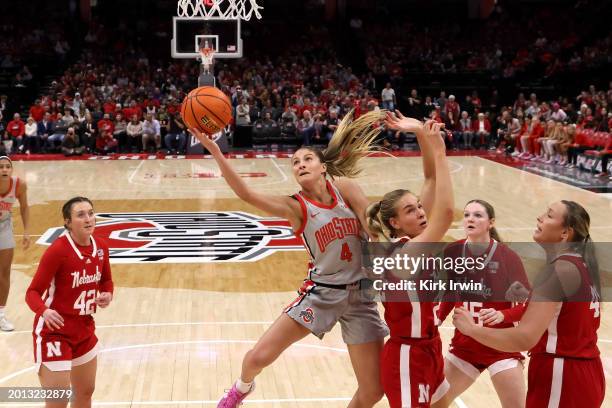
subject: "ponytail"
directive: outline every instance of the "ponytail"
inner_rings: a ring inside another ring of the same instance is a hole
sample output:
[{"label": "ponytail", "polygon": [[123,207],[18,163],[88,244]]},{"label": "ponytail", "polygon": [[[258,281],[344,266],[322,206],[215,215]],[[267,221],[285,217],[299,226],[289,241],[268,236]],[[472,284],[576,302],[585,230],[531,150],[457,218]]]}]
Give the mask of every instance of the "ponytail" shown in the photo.
[{"label": "ponytail", "polygon": [[385,233],[382,223],[380,219],[380,215],[381,201],[376,202],[371,204],[367,207],[366,212],[367,227],[370,232],[379,236],[383,236],[388,242],[390,239]]},{"label": "ponytail", "polygon": [[560,200],[566,207],[566,213],[564,221],[564,226],[573,229],[572,241],[574,244],[574,249],[581,254],[587,266],[591,280],[599,295],[601,296],[601,284],[599,272],[599,267],[595,252],[594,243],[590,236],[590,217],[587,211],[579,204],[573,201],[565,200]]},{"label": "ponytail", "polygon": [[361,173],[362,169],[358,164],[359,160],[368,154],[382,150],[373,145],[380,134],[381,130],[378,123],[385,118],[386,112],[385,110],[372,111],[364,114],[354,120],[354,110],[350,110],[339,124],[327,147],[322,153],[322,163],[325,163],[327,167],[327,172],[332,178],[337,177],[355,177]]},{"label": "ponytail", "polygon": [[494,239],[495,241],[502,242],[502,239],[497,230],[495,227],[492,227],[489,231],[490,237]]}]

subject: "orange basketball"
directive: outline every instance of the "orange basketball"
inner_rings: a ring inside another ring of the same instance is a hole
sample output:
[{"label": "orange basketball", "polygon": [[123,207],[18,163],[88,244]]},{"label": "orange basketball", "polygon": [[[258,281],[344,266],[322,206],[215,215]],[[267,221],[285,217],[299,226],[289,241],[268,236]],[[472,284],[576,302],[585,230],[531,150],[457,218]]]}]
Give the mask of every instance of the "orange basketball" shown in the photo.
[{"label": "orange basketball", "polygon": [[218,132],[229,124],[232,118],[232,110],[229,98],[218,88],[210,86],[203,86],[192,90],[185,98],[181,107],[181,116],[185,124],[190,128],[195,128],[206,134],[212,135]]}]

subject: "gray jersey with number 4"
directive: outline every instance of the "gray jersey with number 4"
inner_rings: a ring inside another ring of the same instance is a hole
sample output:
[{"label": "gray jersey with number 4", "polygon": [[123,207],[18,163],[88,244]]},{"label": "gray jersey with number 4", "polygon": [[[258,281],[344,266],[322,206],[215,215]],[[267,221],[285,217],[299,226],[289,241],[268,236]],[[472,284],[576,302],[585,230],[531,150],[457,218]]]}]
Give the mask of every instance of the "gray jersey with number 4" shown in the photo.
[{"label": "gray jersey with number 4", "polygon": [[296,235],[301,235],[311,259],[308,278],[316,282],[336,285],[353,283],[365,277],[362,271],[361,254],[361,245],[365,238],[360,225],[358,218],[343,199],[337,189],[331,182],[327,181],[327,187],[334,201],[329,205],[319,203],[307,198],[301,192],[293,196],[299,201],[302,208],[303,223],[300,231],[296,231]]}]

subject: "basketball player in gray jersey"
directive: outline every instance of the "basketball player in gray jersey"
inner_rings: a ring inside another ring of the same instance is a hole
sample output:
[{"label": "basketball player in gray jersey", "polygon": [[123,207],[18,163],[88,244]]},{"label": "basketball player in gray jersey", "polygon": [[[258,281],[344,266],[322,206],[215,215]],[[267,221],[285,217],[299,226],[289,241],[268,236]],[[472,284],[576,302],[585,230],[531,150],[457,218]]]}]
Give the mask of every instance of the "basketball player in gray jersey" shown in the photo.
[{"label": "basketball player in gray jersey", "polygon": [[[254,378],[266,367],[276,360],[284,350],[310,333],[320,338],[340,321],[343,339],[347,346],[358,384],[358,388],[348,406],[352,408],[373,406],[383,395],[379,374],[380,352],[388,330],[378,314],[377,305],[373,302],[365,302],[358,298],[359,281],[364,278],[361,271],[361,240],[366,238],[361,226],[365,225],[365,210],[369,203],[360,187],[348,178],[356,177],[360,173],[359,159],[375,149],[371,146],[380,132],[376,125],[386,117],[384,111],[372,111],[353,120],[353,112],[346,114],[324,152],[303,146],[291,158],[293,175],[301,188],[300,192],[292,196],[274,196],[261,193],[249,187],[230,165],[214,142],[193,128],[191,131],[216,160],[226,181],[238,197],[265,212],[289,220],[296,234],[302,236],[311,257],[308,278],[299,292],[299,296],[271,326],[244,358],[240,377],[217,405],[222,408],[236,408],[254,389]],[[421,122],[415,121],[415,126],[422,126]]]},{"label": "basketball player in gray jersey", "polygon": [[28,248],[30,244],[29,227],[29,209],[27,197],[27,187],[25,181],[17,177],[13,176],[13,167],[11,159],[6,156],[0,156],[0,331],[10,331],[14,330],[14,326],[6,316],[6,308],[10,287],[10,275],[15,243],[13,233],[12,208],[15,202],[19,201],[20,211],[24,229],[22,242],[24,250]]}]

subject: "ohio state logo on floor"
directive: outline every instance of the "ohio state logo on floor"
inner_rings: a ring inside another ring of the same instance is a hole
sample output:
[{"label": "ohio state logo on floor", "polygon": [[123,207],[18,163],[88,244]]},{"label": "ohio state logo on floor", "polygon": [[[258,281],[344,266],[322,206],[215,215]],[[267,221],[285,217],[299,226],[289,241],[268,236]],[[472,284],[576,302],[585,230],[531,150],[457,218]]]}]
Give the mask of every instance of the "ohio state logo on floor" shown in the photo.
[{"label": "ohio state logo on floor", "polygon": [[[277,251],[296,250],[303,250],[301,239],[295,237],[288,221],[276,218],[261,218],[245,212],[162,212],[140,213],[105,213],[97,214],[98,220],[94,236],[104,239],[109,245],[111,263],[136,263],[149,262],[172,263],[230,262],[252,262],[263,258]],[[36,243],[48,246],[66,230],[62,227],[48,229]]]}]

